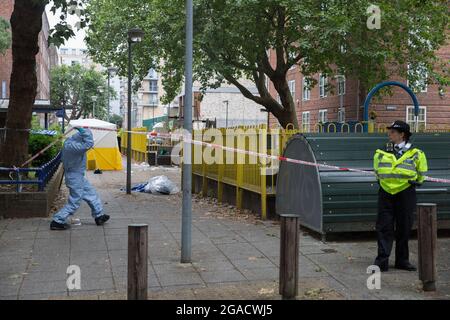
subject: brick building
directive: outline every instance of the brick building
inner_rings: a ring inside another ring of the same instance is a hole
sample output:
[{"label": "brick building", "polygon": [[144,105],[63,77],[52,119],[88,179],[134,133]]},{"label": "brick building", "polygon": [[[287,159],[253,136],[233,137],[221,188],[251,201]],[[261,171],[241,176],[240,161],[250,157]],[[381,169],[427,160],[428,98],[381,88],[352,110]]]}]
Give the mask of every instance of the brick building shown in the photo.
[{"label": "brick building", "polygon": [[[42,20],[42,29],[39,35],[39,52],[36,56],[37,67],[36,65],[38,84],[36,98],[38,100],[44,100],[48,101],[50,97],[50,70],[54,62],[58,62],[54,55],[58,55],[54,46],[48,47],[48,41],[50,27],[46,13],[44,12]],[[4,55],[0,55],[0,127],[4,126],[9,98],[10,77],[12,70],[12,50],[8,49]],[[0,16],[9,21],[14,8],[14,0],[0,0]]]},{"label": "brick building", "polygon": [[[316,86],[308,90],[303,76],[297,65],[287,72],[287,78],[296,107],[299,126],[306,131],[317,131],[317,123],[336,122],[363,121],[363,101],[359,101],[359,94],[358,81],[354,79],[347,79],[335,75],[324,77],[320,74],[313,76],[317,81]],[[450,129],[450,102],[448,88],[443,92],[439,92],[438,85],[425,85],[423,89],[416,93],[420,106],[419,123],[421,128],[432,129]],[[402,88],[394,87],[392,96],[385,96],[380,99],[373,98],[369,110],[376,112],[376,127],[392,123],[396,118],[412,123],[413,119],[413,104],[408,94]],[[445,61],[450,61],[450,44],[438,50],[437,55]],[[269,83],[269,91],[276,99],[278,95],[272,83]],[[271,126],[278,126],[278,121],[271,114],[270,119]],[[325,88],[327,83],[333,85],[333,93],[327,92]],[[273,50],[270,54],[270,60],[274,65],[276,60]],[[388,80],[395,80],[407,84],[405,79],[398,78]]]}]

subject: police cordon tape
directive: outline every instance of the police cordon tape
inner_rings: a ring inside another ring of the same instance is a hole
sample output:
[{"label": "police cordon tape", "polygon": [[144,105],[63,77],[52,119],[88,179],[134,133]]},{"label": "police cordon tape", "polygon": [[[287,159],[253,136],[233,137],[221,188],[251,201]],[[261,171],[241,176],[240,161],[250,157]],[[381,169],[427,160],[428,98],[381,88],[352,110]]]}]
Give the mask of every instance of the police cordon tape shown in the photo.
[{"label": "police cordon tape", "polygon": [[[263,153],[224,146],[222,145],[186,138],[185,140],[180,138],[184,136],[180,134],[163,133],[151,132],[123,131],[125,133],[137,134],[155,137],[162,137],[171,138],[175,136],[177,140],[182,140],[186,143],[190,143],[196,145],[200,145],[216,149],[221,149],[225,151],[234,152],[267,159],[281,161],[310,166],[337,170],[340,171],[355,172],[375,176],[375,172],[359,169],[342,167],[320,163],[310,162],[302,160],[289,158],[282,156],[270,155]],[[34,156],[25,162],[22,167],[36,158],[57,142],[59,140],[63,138],[71,131],[76,128],[72,128],[57,140],[39,152]],[[425,180],[432,182],[450,184],[450,179],[437,178],[425,176]],[[81,128],[103,131],[112,131],[116,132],[119,130],[105,128],[82,126]]]}]

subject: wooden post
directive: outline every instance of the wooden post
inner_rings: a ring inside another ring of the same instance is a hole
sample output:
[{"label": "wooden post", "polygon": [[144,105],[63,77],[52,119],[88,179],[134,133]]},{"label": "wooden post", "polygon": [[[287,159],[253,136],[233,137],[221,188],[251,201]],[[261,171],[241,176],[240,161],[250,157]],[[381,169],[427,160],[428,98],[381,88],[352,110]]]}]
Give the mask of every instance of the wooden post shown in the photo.
[{"label": "wooden post", "polygon": [[281,224],[280,245],[280,263],[279,286],[279,292],[283,299],[295,299],[298,292],[298,273],[299,251],[299,224],[298,217],[289,217],[281,216],[280,219]]},{"label": "wooden post", "polygon": [[147,300],[147,287],[148,263],[147,259],[148,251],[148,224],[133,224],[128,226],[128,292],[127,296],[128,300]]},{"label": "wooden post", "polygon": [[436,287],[435,283],[436,279],[436,253],[437,231],[437,209],[436,204],[426,203],[417,204],[418,234],[418,242],[419,278],[422,282],[424,291],[435,291]]}]

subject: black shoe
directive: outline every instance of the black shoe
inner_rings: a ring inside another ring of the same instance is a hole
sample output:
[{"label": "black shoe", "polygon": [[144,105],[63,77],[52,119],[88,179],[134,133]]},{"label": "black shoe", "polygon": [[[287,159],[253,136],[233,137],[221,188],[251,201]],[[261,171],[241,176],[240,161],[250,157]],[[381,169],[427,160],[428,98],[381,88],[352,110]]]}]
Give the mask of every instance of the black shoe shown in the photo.
[{"label": "black shoe", "polygon": [[95,218],[95,221],[98,226],[102,225],[110,219],[110,216],[105,214],[99,217]]},{"label": "black shoe", "polygon": [[381,272],[386,272],[390,269],[389,268],[387,263],[380,263],[376,261],[375,260],[374,265],[375,265],[379,267]]},{"label": "black shoe", "polygon": [[417,271],[417,268],[413,265],[411,263],[407,262],[408,263],[399,264],[395,264],[395,268],[397,269],[411,271]]},{"label": "black shoe", "polygon": [[69,228],[70,226],[68,224],[64,224],[56,222],[57,221],[52,221],[50,225],[50,229],[53,230],[65,230]]}]

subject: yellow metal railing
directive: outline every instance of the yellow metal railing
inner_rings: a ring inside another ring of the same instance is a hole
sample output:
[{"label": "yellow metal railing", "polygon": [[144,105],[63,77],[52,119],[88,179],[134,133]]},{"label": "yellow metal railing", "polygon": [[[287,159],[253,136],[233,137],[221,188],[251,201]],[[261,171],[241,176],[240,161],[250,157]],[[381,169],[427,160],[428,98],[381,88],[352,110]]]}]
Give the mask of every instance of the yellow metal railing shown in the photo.
[{"label": "yellow metal railing", "polygon": [[[271,161],[263,157],[226,150],[219,148],[196,144],[193,148],[193,174],[202,177],[202,196],[208,196],[208,186],[207,179],[215,180],[217,184],[217,198],[220,203],[223,199],[224,184],[235,186],[235,201],[237,208],[242,208],[243,196],[243,189],[259,194],[261,198],[261,215],[262,219],[267,219],[267,197],[275,193],[275,175],[270,173],[270,168],[278,165],[277,161]],[[285,130],[273,129],[267,130],[266,126],[245,126],[226,129],[218,129],[194,130],[193,139],[242,150],[272,155],[280,155],[290,137],[301,131],[293,128]],[[268,134],[272,143],[268,146]]]},{"label": "yellow metal railing", "polygon": [[[139,162],[143,161],[147,161],[147,141],[148,141],[146,133],[148,128],[143,127],[141,128],[133,128],[131,138],[131,145],[132,149],[131,151],[132,159]],[[121,138],[121,147],[122,153],[126,154],[128,146],[128,133],[122,131]]]}]

